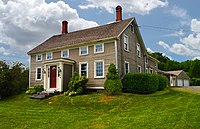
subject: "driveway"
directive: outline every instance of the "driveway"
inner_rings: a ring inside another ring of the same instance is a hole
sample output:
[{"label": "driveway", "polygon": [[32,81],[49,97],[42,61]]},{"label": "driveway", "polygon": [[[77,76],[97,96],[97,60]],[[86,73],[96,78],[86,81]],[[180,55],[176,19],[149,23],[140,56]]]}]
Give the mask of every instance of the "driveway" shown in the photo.
[{"label": "driveway", "polygon": [[171,88],[178,91],[187,92],[191,93],[200,94],[200,86],[191,86],[187,87],[177,87]]},{"label": "driveway", "polygon": [[195,92],[200,92],[200,86],[188,86],[190,87],[185,87],[183,88],[187,88]]}]

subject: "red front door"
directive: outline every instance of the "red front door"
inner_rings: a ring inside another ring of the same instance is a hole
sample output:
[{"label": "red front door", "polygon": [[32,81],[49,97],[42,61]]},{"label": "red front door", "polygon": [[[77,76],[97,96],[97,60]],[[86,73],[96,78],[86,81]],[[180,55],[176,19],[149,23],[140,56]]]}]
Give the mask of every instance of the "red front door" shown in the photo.
[{"label": "red front door", "polygon": [[50,88],[56,88],[56,66],[50,66]]}]

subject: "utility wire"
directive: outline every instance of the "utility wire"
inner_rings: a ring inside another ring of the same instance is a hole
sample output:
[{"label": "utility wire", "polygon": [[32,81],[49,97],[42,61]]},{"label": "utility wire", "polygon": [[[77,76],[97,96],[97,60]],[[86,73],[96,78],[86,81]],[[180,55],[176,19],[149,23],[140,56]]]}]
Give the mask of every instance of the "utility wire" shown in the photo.
[{"label": "utility wire", "polygon": [[192,33],[190,32],[195,33],[200,33],[200,32],[196,31],[187,30],[183,29],[176,29],[163,27],[148,25],[140,25],[137,27],[146,28],[150,28],[156,30],[170,31],[180,31],[180,30],[184,32],[187,32]]}]

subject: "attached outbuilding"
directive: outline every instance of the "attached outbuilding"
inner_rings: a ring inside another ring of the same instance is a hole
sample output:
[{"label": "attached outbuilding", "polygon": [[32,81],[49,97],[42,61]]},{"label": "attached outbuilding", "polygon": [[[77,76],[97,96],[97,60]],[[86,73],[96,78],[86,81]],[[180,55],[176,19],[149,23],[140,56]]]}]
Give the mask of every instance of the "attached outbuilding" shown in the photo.
[{"label": "attached outbuilding", "polygon": [[189,86],[190,84],[189,85],[190,77],[182,70],[177,70],[175,71],[166,71],[165,74],[169,79],[170,81],[170,86]]}]

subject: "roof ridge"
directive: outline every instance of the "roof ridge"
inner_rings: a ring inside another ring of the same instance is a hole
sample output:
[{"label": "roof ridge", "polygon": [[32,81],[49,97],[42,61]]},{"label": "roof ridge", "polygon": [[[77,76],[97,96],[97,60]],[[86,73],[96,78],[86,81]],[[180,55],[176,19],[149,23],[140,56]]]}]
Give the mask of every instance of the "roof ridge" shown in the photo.
[{"label": "roof ridge", "polygon": [[132,18],[128,18],[121,21],[114,21],[114,22],[101,25],[96,26],[83,29],[77,30],[70,32],[69,32],[65,34],[57,34],[52,36],[52,37],[56,36],[54,37],[59,36],[70,34],[75,33],[76,33],[80,31],[85,31],[91,29],[103,27],[109,25],[115,24],[125,21],[132,19],[134,19],[134,17],[130,17]]}]

